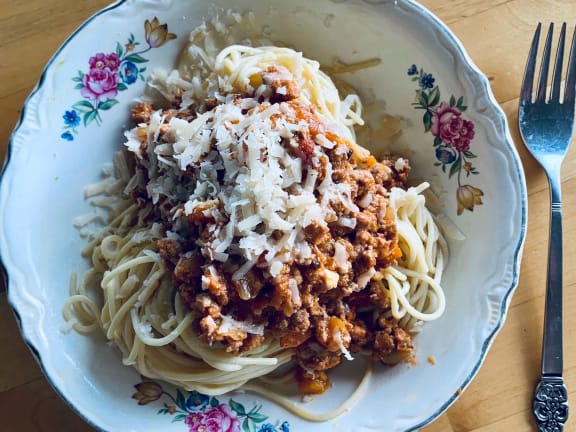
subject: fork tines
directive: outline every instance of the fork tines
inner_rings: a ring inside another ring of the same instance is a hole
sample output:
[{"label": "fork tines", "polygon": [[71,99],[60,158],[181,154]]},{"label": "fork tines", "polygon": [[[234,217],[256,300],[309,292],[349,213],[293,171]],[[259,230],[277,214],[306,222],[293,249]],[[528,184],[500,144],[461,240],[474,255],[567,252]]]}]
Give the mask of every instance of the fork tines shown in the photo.
[{"label": "fork tines", "polygon": [[[563,22],[559,38],[553,73],[551,90],[549,99],[546,99],[547,94],[548,76],[551,53],[554,24],[551,22],[547,35],[541,64],[535,103],[562,102],[566,101],[574,104],[576,88],[576,76],[575,72],[576,60],[575,44],[576,32],[573,34],[568,63],[567,74],[565,84],[563,101],[560,100],[561,94],[561,87],[566,29],[566,23]],[[542,24],[539,22],[534,36],[530,50],[527,64],[521,90],[520,98],[522,102],[532,102],[533,84],[536,66],[537,54]]]}]

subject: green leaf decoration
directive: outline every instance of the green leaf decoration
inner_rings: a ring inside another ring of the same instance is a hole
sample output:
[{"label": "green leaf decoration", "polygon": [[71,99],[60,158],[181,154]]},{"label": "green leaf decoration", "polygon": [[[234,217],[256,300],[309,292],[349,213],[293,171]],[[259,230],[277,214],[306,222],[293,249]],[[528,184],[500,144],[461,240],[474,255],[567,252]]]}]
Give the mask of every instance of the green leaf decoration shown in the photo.
[{"label": "green leaf decoration", "polygon": [[249,419],[250,418],[245,418],[243,422],[242,423],[242,430],[245,432],[251,432],[251,423]]},{"label": "green leaf decoration", "polygon": [[74,109],[81,112],[88,113],[94,111],[95,111],[96,108],[88,101],[86,100],[76,102],[73,106]]},{"label": "green leaf decoration", "polygon": [[237,402],[232,399],[230,399],[229,404],[232,410],[236,412],[238,415],[243,416],[247,414],[243,405]]},{"label": "green leaf decoration", "polygon": [[127,87],[124,83],[120,83],[117,85],[117,89],[120,91],[124,91],[128,89],[128,85]]},{"label": "green leaf decoration", "polygon": [[84,88],[84,85],[81,83],[79,83],[73,88],[77,90],[80,89]]},{"label": "green leaf decoration", "polygon": [[217,407],[219,404],[219,402],[217,398],[213,397],[210,400],[210,406],[215,407]]},{"label": "green leaf decoration", "polygon": [[178,388],[175,403],[176,401],[177,406],[183,410],[186,410],[186,399],[183,393],[182,393]]},{"label": "green leaf decoration", "polygon": [[252,409],[248,412],[248,416],[251,416],[249,415],[259,412],[261,408],[262,410],[262,405],[255,404]]},{"label": "green leaf decoration", "polygon": [[475,154],[470,151],[464,151],[463,154],[466,158],[470,159],[478,157]]},{"label": "green leaf decoration", "polygon": [[427,93],[423,91],[420,91],[419,96],[419,101],[421,105],[422,106],[426,108],[429,106],[429,101]]},{"label": "green leaf decoration", "polygon": [[172,419],[172,423],[173,423],[185,420],[187,416],[187,414],[178,414]]},{"label": "green leaf decoration", "polygon": [[460,171],[462,164],[462,159],[459,157],[452,165],[449,172],[449,178],[453,177],[452,176]]},{"label": "green leaf decoration", "polygon": [[123,54],[123,50],[122,45],[118,42],[117,41],[116,50],[116,54],[117,54],[119,58],[121,58]]},{"label": "green leaf decoration", "polygon": [[429,106],[435,106],[439,103],[440,99],[440,92],[438,86],[435,86],[430,92],[429,97],[428,95],[429,102]]},{"label": "green leaf decoration", "polygon": [[261,423],[267,420],[268,418],[269,417],[264,415],[257,412],[252,414],[251,415],[250,413],[248,417],[254,421],[256,423]]},{"label": "green leaf decoration", "polygon": [[98,119],[98,112],[95,110],[93,110],[89,112],[85,112],[83,118],[83,122],[85,127],[92,123],[93,121],[97,121]]},{"label": "green leaf decoration", "polygon": [[432,115],[431,111],[426,111],[423,116],[423,121],[425,129],[425,132],[428,132],[430,130],[432,123]]},{"label": "green leaf decoration", "polygon": [[124,60],[129,61],[135,63],[144,63],[150,61],[137,54],[130,54],[132,55],[128,55]]},{"label": "green leaf decoration", "polygon": [[436,136],[435,136],[433,145],[435,146],[433,147],[436,147],[442,144],[442,139],[440,137]]},{"label": "green leaf decoration", "polygon": [[108,110],[115,105],[119,103],[118,102],[116,99],[109,99],[99,105],[99,109],[104,110]]},{"label": "green leaf decoration", "polygon": [[449,103],[450,107],[454,107],[456,104],[456,100],[454,96],[452,95],[450,98],[450,99]]}]

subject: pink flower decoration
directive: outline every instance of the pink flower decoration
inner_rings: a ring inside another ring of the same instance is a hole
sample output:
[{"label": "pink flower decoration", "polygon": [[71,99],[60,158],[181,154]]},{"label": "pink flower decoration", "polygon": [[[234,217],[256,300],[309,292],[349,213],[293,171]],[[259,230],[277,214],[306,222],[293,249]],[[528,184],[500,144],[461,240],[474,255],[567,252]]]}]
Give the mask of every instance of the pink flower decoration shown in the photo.
[{"label": "pink flower decoration", "polygon": [[211,407],[202,412],[195,412],[191,413],[186,417],[185,422],[189,428],[189,432],[241,432],[241,428],[240,423],[232,410],[226,405],[222,404],[215,407]]},{"label": "pink flower decoration", "polygon": [[439,105],[432,118],[432,122],[430,130],[432,134],[440,138],[443,142],[452,146],[459,151],[468,151],[470,147],[470,142],[474,136],[474,124],[470,121],[464,120],[461,116],[461,112],[457,107],[452,107],[447,103],[443,101]]},{"label": "pink flower decoration", "polygon": [[98,53],[90,58],[89,61],[90,69],[102,69],[107,68],[113,72],[117,71],[120,65],[120,59],[116,53],[105,54],[103,53]]},{"label": "pink flower decoration", "polygon": [[469,151],[470,147],[470,143],[473,138],[475,134],[473,122],[466,120],[462,120],[462,123],[459,129],[459,137],[456,137],[452,143],[455,149],[461,152]]},{"label": "pink flower decoration", "polygon": [[114,72],[107,68],[92,68],[89,73],[84,75],[82,78],[82,84],[85,86],[81,89],[81,93],[84,98],[91,100],[106,100],[115,97],[118,92],[117,88],[118,80],[117,72]]},{"label": "pink flower decoration", "polygon": [[117,71],[119,68],[121,62],[120,59],[116,53],[111,53],[106,55],[106,66],[112,71]]}]

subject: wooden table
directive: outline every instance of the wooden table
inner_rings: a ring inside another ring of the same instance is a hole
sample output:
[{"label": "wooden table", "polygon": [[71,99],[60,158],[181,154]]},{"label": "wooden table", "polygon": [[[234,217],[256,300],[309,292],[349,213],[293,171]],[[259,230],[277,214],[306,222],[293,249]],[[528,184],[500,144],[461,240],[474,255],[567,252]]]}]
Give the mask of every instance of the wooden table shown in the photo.
[{"label": "wooden table", "polygon": [[[548,192],[546,178],[535,162],[523,148],[517,128],[518,95],[528,48],[537,22],[572,20],[569,25],[576,25],[576,2],[572,0],[420,0],[423,4],[440,17],[458,36],[474,61],[489,78],[496,98],[508,116],[512,135],[519,150],[526,173],[529,198],[528,232],[519,284],[506,321],[476,378],[455,404],[435,422],[424,430],[428,432],[510,432],[535,430],[530,409],[534,384],[539,374],[548,227]],[[71,32],[90,15],[108,4],[109,0],[0,0],[0,157],[5,154],[8,140],[25,99],[38,79],[47,60]],[[21,337],[15,320],[7,303],[5,289],[0,285],[0,430],[9,432],[68,431],[88,431],[93,430],[69,408],[50,387]],[[563,166],[565,272],[564,276],[565,308],[565,376],[573,405],[576,401],[576,279],[576,146],[573,145]],[[566,424],[566,430],[576,430],[576,411]]]}]

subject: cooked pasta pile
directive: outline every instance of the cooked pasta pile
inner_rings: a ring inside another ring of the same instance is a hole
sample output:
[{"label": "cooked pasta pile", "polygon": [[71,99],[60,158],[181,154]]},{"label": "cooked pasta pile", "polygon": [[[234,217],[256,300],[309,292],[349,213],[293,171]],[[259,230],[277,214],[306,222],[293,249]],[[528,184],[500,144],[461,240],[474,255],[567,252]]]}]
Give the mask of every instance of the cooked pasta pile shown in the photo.
[{"label": "cooked pasta pile", "polygon": [[[270,384],[292,377],[303,395],[324,393],[331,386],[326,372],[362,354],[388,365],[413,358],[413,336],[422,322],[439,318],[446,305],[440,282],[447,248],[421,193],[429,186],[406,187],[410,166],[405,158],[389,156],[379,161],[356,143],[353,126],[362,124],[361,99],[352,93],[342,100],[331,78],[321,71],[318,63],[287,47],[230,44],[222,31],[204,27],[194,32],[176,71],[155,73],[149,85],[157,93],[154,100],[140,102],[132,108],[134,127],[127,132],[124,150],[116,155],[113,170],[103,182],[87,189],[94,204],[111,210],[103,231],[93,237],[86,251],[92,267],[80,281],[74,276],[63,314],[71,327],[82,333],[100,328],[122,353],[123,363],[134,367],[143,375],[213,396],[240,388],[263,393],[305,418],[319,422],[340,414],[366,390],[371,374],[371,366],[346,405],[323,415],[312,414],[275,392]],[[227,42],[219,48],[216,40]]]}]

